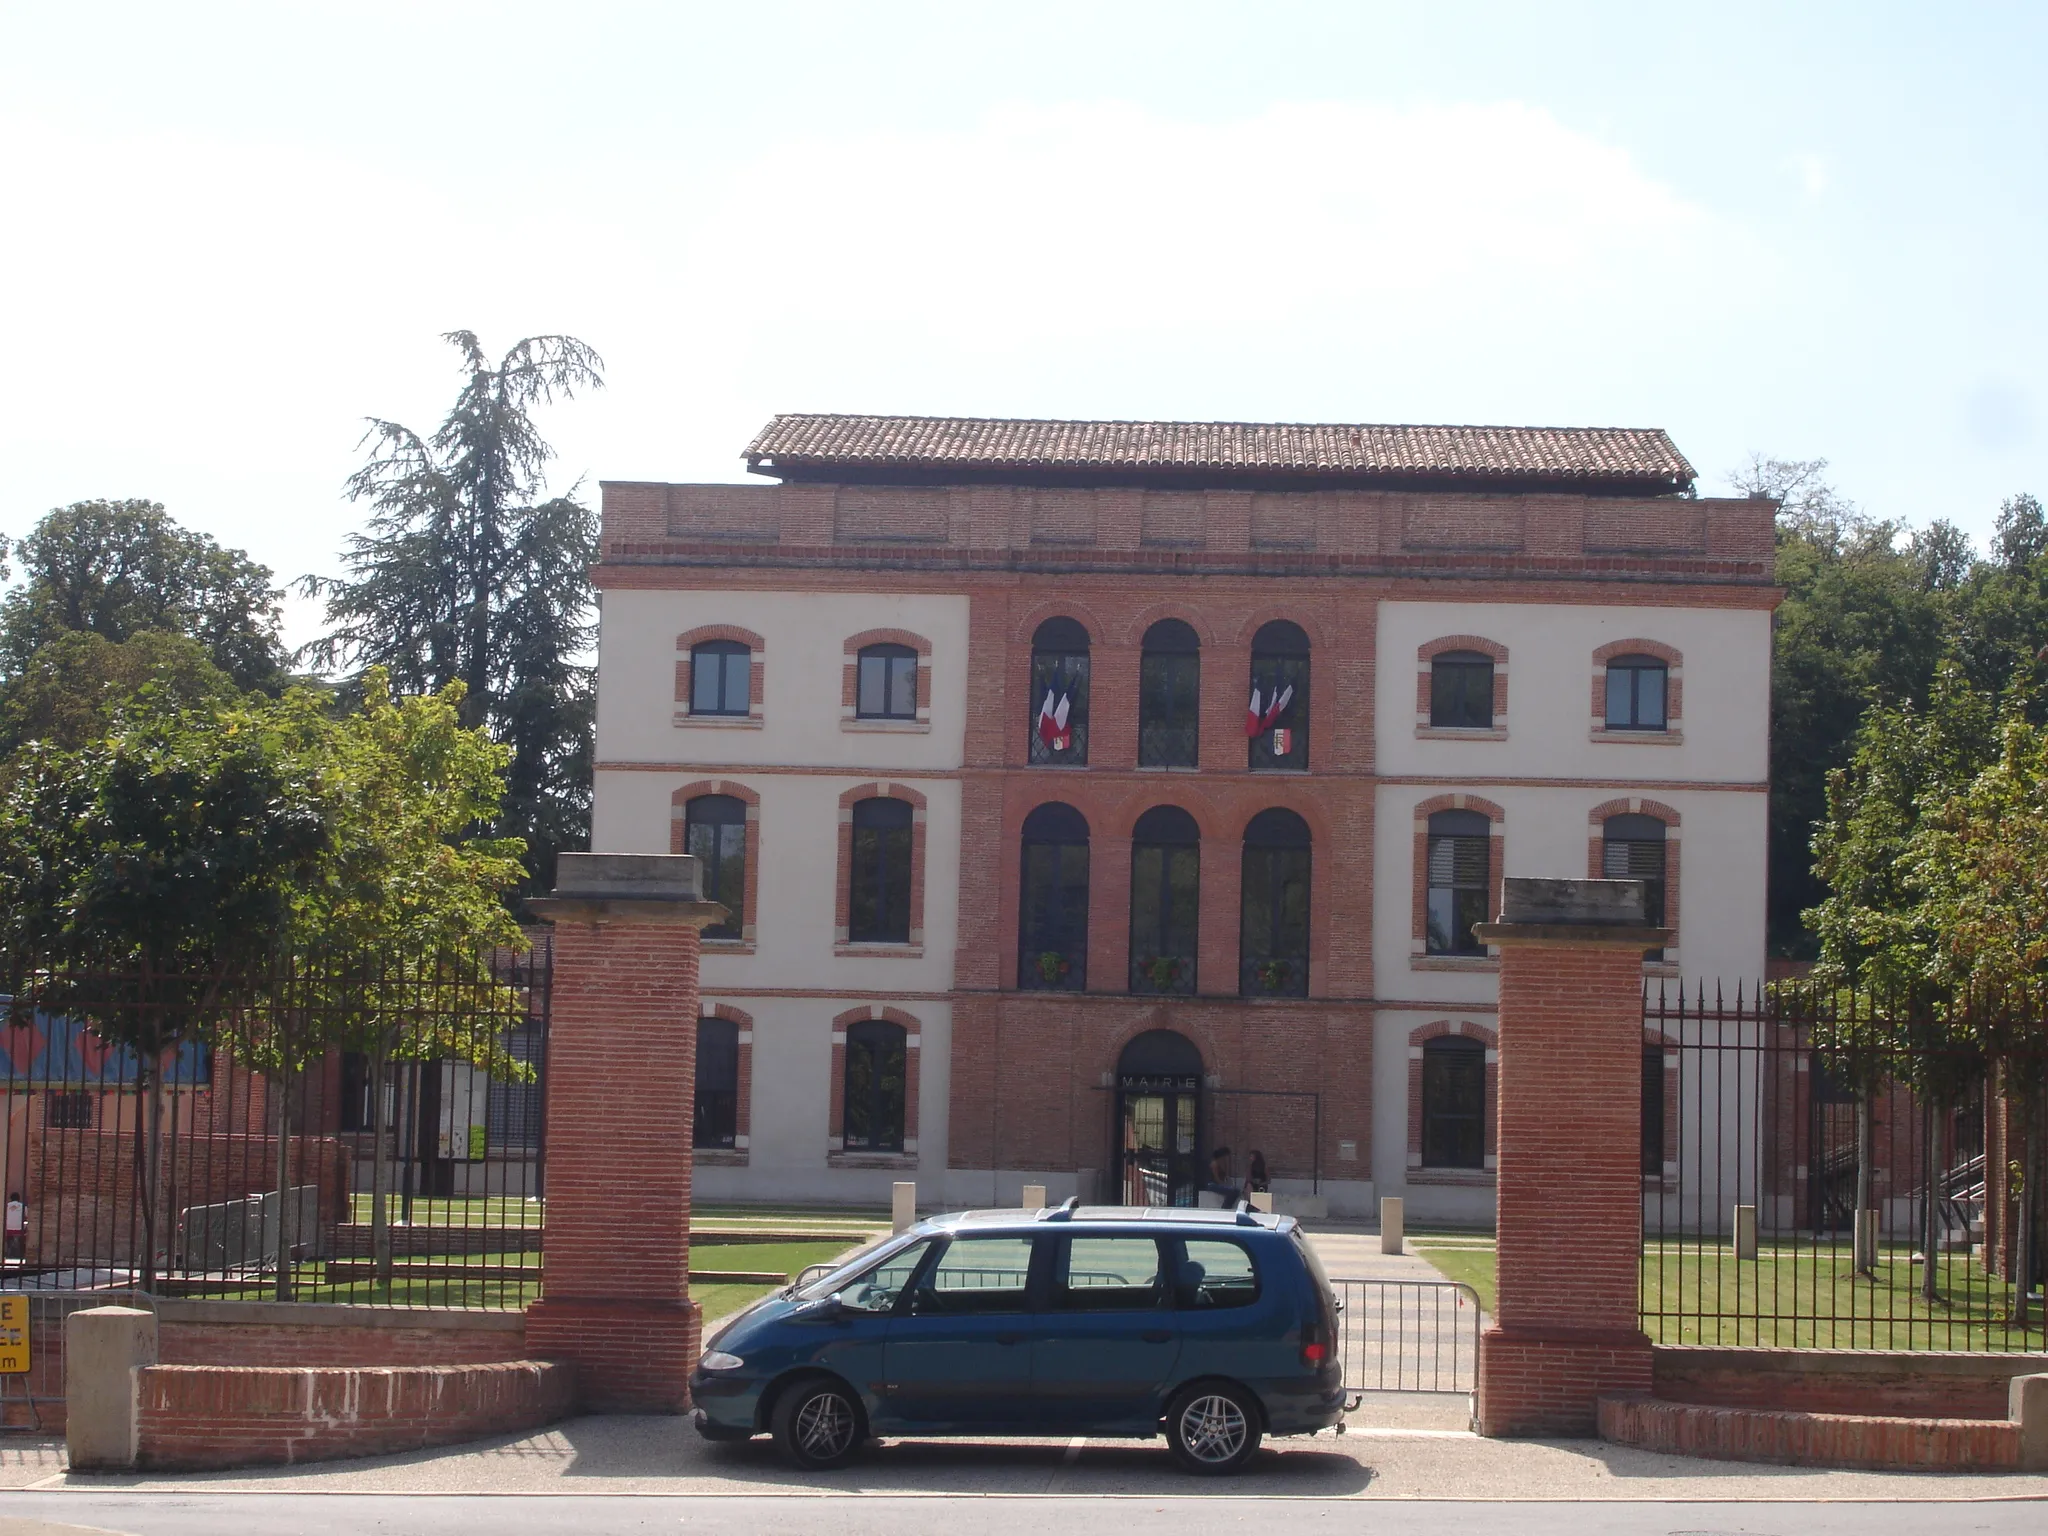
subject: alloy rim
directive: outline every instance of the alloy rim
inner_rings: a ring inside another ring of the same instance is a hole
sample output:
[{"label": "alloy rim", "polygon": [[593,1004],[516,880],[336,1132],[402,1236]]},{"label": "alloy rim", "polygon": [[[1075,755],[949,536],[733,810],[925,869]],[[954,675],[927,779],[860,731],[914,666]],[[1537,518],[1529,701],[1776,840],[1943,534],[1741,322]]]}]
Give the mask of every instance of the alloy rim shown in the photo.
[{"label": "alloy rim", "polygon": [[831,1392],[822,1392],[808,1399],[799,1410],[796,1419],[796,1436],[798,1444],[807,1455],[821,1459],[830,1459],[844,1452],[853,1439],[854,1421],[850,1406],[842,1396]]},{"label": "alloy rim", "polygon": [[1248,1430],[1245,1414],[1236,1402],[1225,1396],[1212,1394],[1196,1398],[1184,1409],[1180,1422],[1182,1439],[1189,1454],[1203,1463],[1218,1464],[1229,1461],[1243,1449]]}]

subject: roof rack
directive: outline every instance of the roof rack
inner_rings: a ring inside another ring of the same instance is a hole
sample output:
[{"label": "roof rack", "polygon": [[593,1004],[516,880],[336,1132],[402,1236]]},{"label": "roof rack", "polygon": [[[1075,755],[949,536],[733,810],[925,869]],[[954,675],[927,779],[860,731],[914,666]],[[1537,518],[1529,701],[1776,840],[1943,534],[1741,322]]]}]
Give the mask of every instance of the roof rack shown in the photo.
[{"label": "roof rack", "polygon": [[1058,1206],[1041,1209],[1033,1219],[1040,1221],[1070,1221],[1081,1203],[1078,1194],[1070,1197]]}]

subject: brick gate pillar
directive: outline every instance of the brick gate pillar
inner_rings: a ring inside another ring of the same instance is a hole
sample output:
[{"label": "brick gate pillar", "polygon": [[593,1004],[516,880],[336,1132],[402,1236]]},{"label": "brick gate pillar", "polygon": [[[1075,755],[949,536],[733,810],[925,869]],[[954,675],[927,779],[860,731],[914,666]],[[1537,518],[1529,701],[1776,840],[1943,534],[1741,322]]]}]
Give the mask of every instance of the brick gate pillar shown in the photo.
[{"label": "brick gate pillar", "polygon": [[555,892],[530,904],[554,929],[552,1004],[546,1062],[546,1194],[543,1296],[526,1311],[527,1350],[533,1357],[574,1363],[582,1406],[596,1411],[681,1412],[689,1406],[687,1376],[697,1357],[701,1315],[688,1287],[692,1170],[691,1137],[699,992],[700,929],[723,919],[725,908],[702,899],[698,860],[685,855],[561,854]]},{"label": "brick gate pillar", "polygon": [[1480,1347],[1477,1424],[1486,1435],[1587,1435],[1595,1430],[1597,1399],[1604,1394],[1650,1391],[1652,1350],[1639,1324],[1641,1217],[1640,1131],[1642,951],[1667,941],[1670,932],[1645,925],[1644,888],[1638,881],[1512,879],[1504,881],[1500,921],[1476,927],[1481,940],[1500,949],[1496,1308]]}]

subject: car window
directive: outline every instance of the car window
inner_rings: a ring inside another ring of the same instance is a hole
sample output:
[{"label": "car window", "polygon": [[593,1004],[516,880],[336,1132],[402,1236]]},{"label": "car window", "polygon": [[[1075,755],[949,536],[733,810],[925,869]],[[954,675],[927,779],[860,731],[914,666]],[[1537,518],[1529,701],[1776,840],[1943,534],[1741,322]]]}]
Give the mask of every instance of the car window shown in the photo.
[{"label": "car window", "polygon": [[879,1264],[838,1289],[841,1305],[850,1310],[872,1313],[885,1313],[891,1310],[930,1246],[930,1239],[925,1239],[911,1244],[890,1255]]},{"label": "car window", "polygon": [[1158,1243],[1150,1237],[1106,1236],[1076,1236],[1064,1243],[1054,1276],[1053,1305],[1062,1310],[1087,1311],[1147,1310],[1164,1306],[1165,1298]]},{"label": "car window", "polygon": [[915,1310],[920,1314],[966,1314],[1020,1312],[1025,1309],[1033,1241],[1031,1237],[991,1236],[955,1238],[919,1282]]},{"label": "car window", "polygon": [[1188,1239],[1183,1242],[1177,1289],[1178,1304],[1187,1308],[1243,1307],[1256,1301],[1260,1290],[1258,1273],[1248,1249],[1236,1242],[1217,1239]]}]

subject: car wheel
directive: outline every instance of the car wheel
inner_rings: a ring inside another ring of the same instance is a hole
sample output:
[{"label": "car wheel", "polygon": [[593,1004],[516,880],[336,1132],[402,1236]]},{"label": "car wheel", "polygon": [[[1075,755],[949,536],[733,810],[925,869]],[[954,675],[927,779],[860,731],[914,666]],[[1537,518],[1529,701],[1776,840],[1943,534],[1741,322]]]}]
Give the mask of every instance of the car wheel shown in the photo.
[{"label": "car wheel", "polygon": [[860,1406],[850,1389],[837,1380],[817,1378],[795,1384],[780,1394],[772,1416],[773,1436],[781,1454],[792,1464],[804,1470],[826,1470],[846,1464],[867,1438]]},{"label": "car wheel", "polygon": [[1261,1440],[1260,1413],[1256,1402],[1246,1390],[1231,1383],[1201,1383],[1183,1390],[1170,1404],[1166,1418],[1167,1437],[1174,1457],[1185,1470],[1204,1475],[1227,1475],[1239,1471],[1257,1451]]}]

